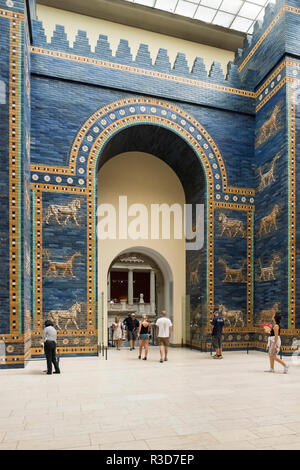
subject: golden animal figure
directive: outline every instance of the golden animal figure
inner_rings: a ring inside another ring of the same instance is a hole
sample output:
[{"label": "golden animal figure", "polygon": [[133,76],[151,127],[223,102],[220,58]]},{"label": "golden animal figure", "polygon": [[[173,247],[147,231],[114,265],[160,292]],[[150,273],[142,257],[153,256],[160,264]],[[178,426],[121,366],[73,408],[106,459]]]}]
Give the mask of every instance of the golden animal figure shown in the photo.
[{"label": "golden animal figure", "polygon": [[198,260],[197,264],[194,270],[190,272],[189,280],[191,284],[195,284],[199,282],[198,271],[200,264],[200,260]]},{"label": "golden animal figure", "polygon": [[61,273],[60,277],[65,277],[70,276],[74,278],[76,277],[73,272],[73,262],[76,257],[78,257],[82,256],[80,252],[77,252],[70,256],[67,261],[63,262],[61,262],[51,261],[49,257],[49,250],[45,249],[42,251],[46,258],[49,265],[48,269],[45,276],[48,277],[58,277],[60,272]]},{"label": "golden animal figure", "polygon": [[225,305],[221,304],[219,306],[219,311],[222,315],[224,318],[224,320],[228,322],[230,326],[234,326],[235,327],[240,326],[244,326],[244,321],[243,312],[240,310],[228,310],[228,309]]},{"label": "golden animal figure", "polygon": [[75,199],[66,205],[52,204],[49,205],[48,210],[45,221],[46,224],[49,224],[49,220],[52,216],[58,224],[62,226],[62,224],[58,217],[64,217],[64,224],[65,226],[71,217],[77,226],[79,225],[77,218],[77,212],[81,205],[79,199]]},{"label": "golden animal figure", "polygon": [[30,200],[29,191],[27,187],[25,187],[25,205],[27,214],[31,215],[30,214]]},{"label": "golden animal figure", "polygon": [[267,281],[274,280],[276,279],[275,274],[275,268],[276,264],[280,262],[281,260],[278,254],[274,254],[271,261],[270,265],[268,266],[263,267],[260,258],[258,259],[260,271],[260,273],[258,276],[258,280],[261,281]]},{"label": "golden animal figure", "polygon": [[272,184],[272,182],[275,182],[274,170],[276,161],[280,158],[281,154],[279,153],[278,152],[272,160],[270,168],[267,172],[263,173],[262,174],[262,170],[261,166],[258,170],[260,181],[257,191],[259,192],[264,190],[266,188]]},{"label": "golden animal figure", "polygon": [[264,309],[260,311],[258,318],[257,323],[266,322],[271,322],[272,319],[275,314],[279,312],[279,303],[277,302],[275,303],[274,303],[272,308],[268,309]]},{"label": "golden animal figure", "polygon": [[280,112],[280,106],[276,105],[273,110],[269,118],[262,126],[260,130],[259,135],[256,141],[256,146],[260,146],[262,144],[267,140],[275,133],[276,133],[280,128],[278,120],[278,115]]},{"label": "golden animal figure", "polygon": [[262,218],[260,222],[259,234],[258,234],[260,238],[263,234],[267,234],[271,232],[271,229],[277,230],[278,229],[277,225],[276,220],[279,210],[279,205],[275,204],[271,213],[268,215]]},{"label": "golden animal figure", "polygon": [[201,311],[201,304],[199,303],[192,311],[191,309],[190,318],[190,326],[192,327],[196,327],[200,325]]},{"label": "golden animal figure", "polygon": [[53,321],[59,330],[60,328],[59,321],[67,320],[66,321],[64,329],[67,329],[68,324],[71,322],[75,325],[78,330],[79,328],[77,322],[77,314],[81,312],[81,306],[79,302],[76,302],[70,309],[66,310],[52,310],[48,312],[48,316],[49,320]]},{"label": "golden animal figure", "polygon": [[229,237],[237,237],[239,234],[242,238],[246,236],[246,233],[243,221],[242,221],[238,219],[228,218],[222,211],[219,215],[219,220],[221,223],[221,232],[219,236],[227,235]]},{"label": "golden animal figure", "polygon": [[246,260],[244,260],[242,265],[239,269],[233,268],[229,268],[226,262],[223,258],[221,258],[217,261],[224,266],[225,270],[225,276],[222,282],[231,282],[238,283],[245,282],[244,276],[243,274],[243,270],[246,263]]}]

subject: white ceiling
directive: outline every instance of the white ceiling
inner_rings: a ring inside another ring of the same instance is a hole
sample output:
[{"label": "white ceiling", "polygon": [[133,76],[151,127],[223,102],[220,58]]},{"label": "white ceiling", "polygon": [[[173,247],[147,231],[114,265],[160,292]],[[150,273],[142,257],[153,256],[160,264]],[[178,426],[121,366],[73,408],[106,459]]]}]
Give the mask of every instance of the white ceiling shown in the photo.
[{"label": "white ceiling", "polygon": [[256,20],[262,20],[264,16],[264,10],[268,3],[275,3],[275,0],[185,0],[125,0],[128,2],[139,4],[178,15],[202,21],[245,33],[252,34],[254,24]]}]

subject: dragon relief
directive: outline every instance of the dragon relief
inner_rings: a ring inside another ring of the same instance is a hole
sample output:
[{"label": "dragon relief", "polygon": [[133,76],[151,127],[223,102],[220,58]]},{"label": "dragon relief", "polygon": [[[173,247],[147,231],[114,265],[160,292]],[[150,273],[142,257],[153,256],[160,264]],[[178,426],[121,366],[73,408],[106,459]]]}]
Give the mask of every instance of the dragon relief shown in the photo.
[{"label": "dragon relief", "polygon": [[75,258],[82,256],[80,252],[77,252],[72,255],[64,262],[52,261],[49,257],[50,253],[49,250],[45,249],[44,248],[43,253],[44,255],[48,264],[48,269],[45,275],[47,277],[66,277],[71,276],[69,277],[75,278],[76,277],[73,272],[73,263]]}]

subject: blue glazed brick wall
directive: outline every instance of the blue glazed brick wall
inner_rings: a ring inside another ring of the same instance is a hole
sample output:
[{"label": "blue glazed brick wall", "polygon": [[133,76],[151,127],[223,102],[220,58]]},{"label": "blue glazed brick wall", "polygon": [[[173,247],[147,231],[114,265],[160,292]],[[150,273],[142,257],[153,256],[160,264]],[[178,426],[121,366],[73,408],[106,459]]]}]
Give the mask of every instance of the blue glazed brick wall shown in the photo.
[{"label": "blue glazed brick wall", "polygon": [[[95,51],[91,51],[85,31],[79,31],[72,49],[62,26],[57,25],[50,43],[47,42],[42,23],[38,21],[33,21],[33,43],[35,47],[32,56],[32,67],[33,73],[46,75],[84,83],[88,83],[135,92],[203,104],[236,111],[241,109],[249,113],[253,112],[253,101],[248,93],[249,85],[242,83],[238,74],[236,65],[229,63],[226,77],[224,77],[220,64],[216,62],[213,63],[210,71],[206,71],[202,59],[196,57],[191,72],[188,68],[185,55],[179,52],[172,69],[167,50],[161,48],[153,65],[150,59],[147,45],[141,45],[134,61],[127,41],[122,38],[115,54],[113,57],[106,36],[100,35]],[[239,93],[235,92],[230,96],[222,91],[224,87],[228,89],[238,89]],[[219,86],[218,90],[210,88],[215,84]],[[197,87],[195,92],[195,82]]]},{"label": "blue glazed brick wall", "polygon": [[[295,109],[296,143],[295,147],[296,151],[296,181],[299,181],[300,175],[299,161],[300,151],[300,91],[299,80],[296,85],[296,91],[294,99],[295,103]],[[296,224],[296,280],[296,328],[300,329],[300,277],[297,273],[299,273],[300,267],[300,229],[299,224]],[[296,212],[297,222],[300,218],[300,209],[299,202],[296,206]],[[296,204],[299,200],[299,187],[297,187],[296,198]],[[297,61],[299,66],[300,61]]]},{"label": "blue glazed brick wall", "polygon": [[8,192],[7,188],[8,174],[8,155],[9,123],[9,30],[9,20],[5,18],[0,18],[0,55],[1,59],[0,76],[1,86],[0,109],[0,201],[1,207],[0,230],[0,254],[1,258],[0,269],[0,333],[8,333],[9,329],[9,278],[7,274],[9,271],[9,234],[8,230],[9,210]]},{"label": "blue glazed brick wall", "polygon": [[[286,4],[299,9],[298,0],[279,1],[268,7],[263,24],[256,23],[253,38],[246,38],[243,50],[237,51],[235,64],[229,62],[226,78],[216,61],[208,72],[201,58],[196,57],[192,70],[188,69],[186,57],[179,51],[172,67],[167,51],[162,47],[152,63],[147,44],[141,44],[135,58],[126,39],[122,39],[114,56],[106,36],[100,35],[95,51],[91,49],[85,31],[78,31],[74,46],[70,47],[64,28],[57,25],[50,44],[46,40],[42,24],[34,19],[34,2],[30,2],[33,40],[33,47],[30,52],[26,12],[23,1],[14,1],[13,9],[7,6],[5,0],[0,0],[0,9],[26,14],[20,29],[21,71],[21,121],[19,142],[21,146],[20,193],[21,234],[20,333],[25,333],[24,341],[14,345],[11,354],[29,354],[31,345],[35,354],[39,353],[39,335],[33,335],[32,345],[30,341],[30,329],[39,329],[51,311],[67,311],[79,304],[76,320],[80,336],[73,331],[59,334],[59,347],[67,354],[88,353],[87,344],[94,345],[96,338],[92,330],[90,339],[80,334],[98,327],[88,315],[88,297],[87,280],[88,244],[87,199],[80,191],[79,177],[74,180],[74,191],[41,190],[43,209],[40,222],[33,210],[38,198],[35,193],[29,196],[29,182],[48,183],[44,173],[38,180],[30,179],[30,164],[61,167],[68,166],[71,147],[78,132],[89,117],[99,109],[119,100],[139,97],[163,100],[189,114],[209,133],[223,158],[229,185],[237,189],[256,188],[254,224],[254,318],[253,339],[261,345],[260,322],[276,302],[283,317],[282,328],[288,328],[291,319],[289,302],[291,275],[287,269],[292,262],[288,241],[291,225],[290,212],[291,208],[289,188],[292,170],[290,166],[293,148],[299,154],[300,128],[298,87],[299,71],[295,57],[299,55],[299,12],[288,11]],[[246,208],[227,206],[214,208],[214,300],[217,308],[221,303],[229,310],[241,312],[240,323],[228,325],[236,331],[226,332],[225,341],[233,347],[251,336],[241,334],[249,319],[246,315],[249,298],[246,277],[247,237],[222,233],[221,215],[241,222],[244,228],[249,220]],[[2,215],[0,222],[0,334],[9,334],[9,218],[8,180],[9,130],[9,19],[0,15],[0,155],[0,192]],[[207,326],[207,292],[208,286],[206,253],[209,249],[206,237],[208,232],[206,226],[205,245],[200,252],[187,252],[187,293],[191,320],[202,330]],[[185,188],[189,201],[206,203],[205,218],[208,214],[207,193],[203,173],[196,185],[188,174],[194,170],[182,156],[181,146],[168,163],[174,168],[183,160]],[[50,206],[67,205],[79,199],[78,226],[72,218],[64,225],[60,225],[53,216],[45,223]],[[41,262],[43,303],[37,303],[34,266]],[[41,227],[43,251],[41,260],[36,258],[35,245],[31,260],[30,251],[34,237]],[[280,111],[274,121],[276,129],[264,140],[261,133],[277,106]],[[51,263],[65,263],[76,253],[81,254],[73,260],[72,271],[50,271]],[[230,269],[243,269],[243,278],[235,282],[226,276],[225,265],[220,263],[221,258]],[[232,193],[225,199],[215,180],[215,201],[241,202],[241,196],[235,200]],[[293,117],[290,104],[292,86],[295,92],[295,144],[291,139],[293,135]],[[299,279],[296,279],[296,328],[300,328],[299,311]],[[261,225],[277,206],[276,225]],[[264,278],[261,271],[275,259],[273,271],[269,278]],[[262,188],[262,178],[274,165],[273,178]],[[239,75],[238,68],[258,44],[257,48]],[[279,60],[289,58],[289,53],[295,62],[287,65]],[[299,251],[299,229],[296,223],[297,256]],[[76,330],[76,324],[71,322],[67,329]],[[272,73],[281,65],[280,76]],[[286,346],[290,340],[288,334],[284,339]],[[41,225],[32,229],[32,221]],[[199,342],[205,334],[193,339]],[[288,85],[283,82],[288,74]],[[85,172],[81,178],[86,181]]]},{"label": "blue glazed brick wall", "polygon": [[[288,169],[286,111],[286,90],[284,86],[274,97],[270,99],[262,109],[258,111],[256,122],[256,140],[259,137],[262,127],[268,120],[276,105],[281,107],[276,121],[278,130],[273,132],[262,144],[256,146],[255,156],[257,197],[256,198],[255,223],[255,271],[256,275],[255,286],[255,322],[258,326],[267,319],[262,316],[262,310],[268,310],[278,303],[278,310],[282,315],[282,327],[287,328],[288,324],[288,248],[287,244],[288,238]],[[274,180],[263,189],[259,189],[260,182],[259,169],[264,174],[270,170],[273,158],[277,155],[281,156],[274,162]],[[274,265],[275,280],[271,277],[261,279],[260,262],[264,266],[269,266],[275,254],[279,255],[280,261]],[[271,213],[275,205],[278,205],[279,210],[276,220],[277,229],[268,223],[266,229],[261,228],[262,219]]]},{"label": "blue glazed brick wall", "polygon": [[[98,109],[112,102],[137,95],[125,93],[88,85],[83,85],[38,77],[32,77],[32,118],[31,138],[32,142],[31,151],[31,163],[38,163],[62,166],[67,164],[69,152],[76,134],[86,119]],[[211,135],[218,147],[225,161],[230,184],[243,187],[246,180],[248,188],[253,186],[253,177],[250,163],[253,150],[254,118],[248,115],[185,104],[172,101],[197,119]]]},{"label": "blue glazed brick wall", "polygon": [[[87,274],[86,257],[87,252],[86,245],[86,204],[85,197],[76,195],[69,195],[58,193],[44,193],[43,198],[43,250],[48,250],[48,257],[44,252],[43,257],[43,310],[44,314],[43,321],[49,318],[48,312],[52,310],[67,310],[78,301],[82,307],[82,313],[78,316],[77,323],[80,329],[86,329],[86,278]],[[76,219],[79,225],[71,218],[64,226],[64,219],[60,218],[62,225],[57,224],[55,217],[50,217],[47,225],[46,220],[50,205],[68,204],[75,199],[80,200],[80,207]],[[72,272],[63,270],[55,270],[49,271],[49,264],[48,259],[53,262],[65,262],[77,252],[81,255],[73,259]],[[62,328],[66,322],[62,320]]]}]

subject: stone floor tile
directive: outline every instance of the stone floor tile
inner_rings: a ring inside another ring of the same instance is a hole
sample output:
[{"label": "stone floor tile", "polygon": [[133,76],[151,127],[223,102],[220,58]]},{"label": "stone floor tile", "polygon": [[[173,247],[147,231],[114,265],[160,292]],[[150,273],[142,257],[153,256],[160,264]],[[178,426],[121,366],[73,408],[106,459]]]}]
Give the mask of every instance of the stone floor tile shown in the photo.
[{"label": "stone floor tile", "polygon": [[54,439],[59,438],[63,436],[69,435],[70,436],[85,433],[85,434],[90,433],[95,433],[100,431],[100,425],[96,424],[85,424],[75,425],[65,424],[63,423],[59,425],[54,425],[53,429],[54,433]]},{"label": "stone floor tile", "polygon": [[239,429],[227,429],[223,431],[213,431],[211,432],[212,436],[216,438],[219,442],[223,442],[242,441],[248,441],[257,437],[256,435],[248,430],[242,429],[243,428]]},{"label": "stone floor tile", "polygon": [[97,445],[112,444],[120,442],[124,442],[131,441],[135,440],[135,439],[131,431],[125,430],[124,431],[102,432],[92,433],[90,434],[91,440],[92,445]]},{"label": "stone floor tile", "polygon": [[149,450],[149,448],[145,440],[136,440],[135,441],[125,442],[121,442],[112,444],[108,444],[110,443],[100,445],[100,449],[103,450]]},{"label": "stone floor tile", "polygon": [[47,431],[46,429],[40,430],[26,430],[17,432],[13,431],[7,432],[4,437],[3,442],[16,441],[34,440],[38,441],[43,440],[43,441],[48,440],[52,440],[54,437],[53,429],[49,431],[49,427]]},{"label": "stone floor tile", "polygon": [[248,441],[244,441],[240,440],[242,441],[229,441],[207,445],[206,444],[206,449],[209,450],[256,450],[256,448],[254,444],[252,444]]},{"label": "stone floor tile", "polygon": [[[148,364],[142,364],[130,351],[123,349],[120,353],[110,349],[107,361],[94,357],[62,358],[62,375],[49,377],[42,374],[46,364],[35,362],[29,363],[26,369],[1,370],[0,436],[2,436],[2,446],[33,449],[72,449],[109,447],[130,449],[135,444],[165,450],[172,449],[243,448],[272,449],[276,447],[297,448],[299,443],[300,417],[300,385],[296,368],[292,368],[286,376],[278,372],[271,377],[263,373],[267,363],[267,355],[257,352],[224,352],[224,361],[212,361],[210,354],[188,349],[170,349],[170,362],[160,366],[158,348],[151,348]],[[270,405],[270,386],[272,390],[272,405]]]},{"label": "stone floor tile", "polygon": [[133,429],[131,431],[133,435],[136,440],[144,440],[154,438],[164,437],[171,436],[176,436],[178,433],[171,427],[156,427],[158,428],[150,427],[144,427],[146,426]]},{"label": "stone floor tile", "polygon": [[286,424],[285,426],[277,424],[273,425],[261,426],[257,426],[249,428],[247,429],[251,432],[262,438],[270,437],[274,437],[286,435],[295,434],[295,432],[300,432],[300,422],[299,425],[298,429],[295,429],[289,428],[289,424]]},{"label": "stone floor tile", "polygon": [[69,437],[63,437],[59,439],[47,440],[37,440],[35,439],[31,440],[19,441],[17,446],[17,450],[51,450],[70,449],[76,447],[83,447],[81,446],[88,447],[91,443],[90,438],[88,434],[79,434],[81,435],[76,435]]},{"label": "stone floor tile", "polygon": [[3,450],[16,450],[17,448],[17,444],[19,443],[15,442],[3,442],[5,443],[0,443],[0,451]]}]

